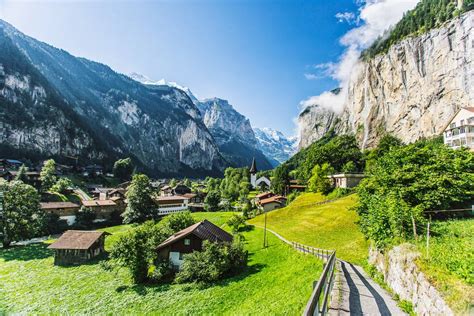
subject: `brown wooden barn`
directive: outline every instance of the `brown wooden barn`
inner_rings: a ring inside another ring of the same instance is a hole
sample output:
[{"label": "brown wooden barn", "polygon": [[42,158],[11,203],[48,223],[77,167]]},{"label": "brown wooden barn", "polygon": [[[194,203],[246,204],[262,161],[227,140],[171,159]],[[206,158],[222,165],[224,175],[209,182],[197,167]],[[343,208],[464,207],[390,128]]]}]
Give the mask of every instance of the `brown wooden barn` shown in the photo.
[{"label": "brown wooden barn", "polygon": [[71,265],[84,263],[104,253],[105,253],[104,244],[106,235],[109,235],[109,233],[97,231],[88,231],[68,230],[55,242],[48,247],[48,249],[53,249],[55,253],[54,265]]},{"label": "brown wooden barn", "polygon": [[186,228],[174,234],[157,247],[158,257],[163,260],[169,260],[174,269],[179,270],[183,262],[183,255],[197,251],[201,251],[204,239],[213,242],[226,242],[230,243],[233,239],[232,235],[207,220],[204,220]]}]

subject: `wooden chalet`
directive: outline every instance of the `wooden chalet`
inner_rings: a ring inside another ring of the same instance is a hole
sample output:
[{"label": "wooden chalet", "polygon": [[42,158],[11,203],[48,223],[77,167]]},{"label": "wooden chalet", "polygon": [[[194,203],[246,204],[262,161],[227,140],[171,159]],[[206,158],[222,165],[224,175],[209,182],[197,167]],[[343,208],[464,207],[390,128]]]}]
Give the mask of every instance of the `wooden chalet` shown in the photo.
[{"label": "wooden chalet", "polygon": [[48,247],[48,249],[53,249],[55,253],[54,264],[57,265],[70,265],[81,264],[86,262],[105,253],[104,244],[105,240],[105,236],[110,234],[105,232],[93,231],[86,231],[68,230],[55,242]]},{"label": "wooden chalet", "polygon": [[211,242],[231,243],[233,239],[232,235],[207,220],[204,220],[186,228],[176,233],[167,239],[157,247],[158,257],[163,260],[169,260],[174,269],[179,270],[183,262],[183,255],[186,254],[202,250],[203,241],[207,240]]},{"label": "wooden chalet", "polygon": [[191,193],[192,189],[187,186],[183,184],[177,184],[173,189],[173,194],[176,195],[182,195]]},{"label": "wooden chalet", "polygon": [[109,199],[105,200],[82,200],[81,202],[83,206],[92,209],[96,215],[96,221],[105,220],[110,219],[112,213],[116,212],[121,213],[125,210],[125,203],[116,203],[114,200]]}]

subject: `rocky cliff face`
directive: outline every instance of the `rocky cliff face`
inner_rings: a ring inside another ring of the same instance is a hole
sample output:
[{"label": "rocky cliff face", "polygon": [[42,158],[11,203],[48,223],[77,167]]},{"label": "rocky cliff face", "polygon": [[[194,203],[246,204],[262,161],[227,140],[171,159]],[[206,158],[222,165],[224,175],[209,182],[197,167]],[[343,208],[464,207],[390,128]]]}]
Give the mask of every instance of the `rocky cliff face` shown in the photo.
[{"label": "rocky cliff face", "polygon": [[386,54],[381,54],[366,62],[362,61],[355,67],[348,89],[343,112],[339,114],[317,106],[308,107],[299,115],[300,137],[300,147],[305,147],[321,137],[324,132],[333,127],[340,133],[356,133],[362,147],[375,146],[379,138],[385,131],[394,134],[405,142],[412,142],[422,137],[428,137],[442,133],[444,127],[460,107],[474,106],[474,12],[470,11],[448,22],[444,26],[417,37],[408,38],[392,46]]},{"label": "rocky cliff face", "polygon": [[115,72],[105,65],[74,56],[24,35],[5,22],[0,21],[0,118],[0,146],[2,152],[27,158],[54,157],[61,160],[68,156],[79,156],[82,161],[100,161],[109,165],[118,157],[130,156],[149,171],[162,174],[213,174],[221,172],[226,164],[212,136],[202,122],[200,112],[185,92],[170,86],[146,86]]},{"label": "rocky cliff face", "polygon": [[228,161],[239,167],[250,166],[253,158],[257,161],[258,168],[264,170],[273,168],[265,155],[257,148],[257,140],[249,120],[244,116],[238,112],[225,100],[217,98],[200,100],[197,105],[201,113],[204,123],[212,134],[218,145],[221,152]]}]

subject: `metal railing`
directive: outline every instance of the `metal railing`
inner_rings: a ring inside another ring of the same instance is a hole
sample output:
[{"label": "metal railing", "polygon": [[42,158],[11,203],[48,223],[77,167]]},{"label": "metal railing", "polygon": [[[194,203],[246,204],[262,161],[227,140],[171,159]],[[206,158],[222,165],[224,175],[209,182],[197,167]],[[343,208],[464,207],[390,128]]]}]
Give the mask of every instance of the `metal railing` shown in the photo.
[{"label": "metal railing", "polygon": [[329,300],[332,289],[334,282],[336,263],[336,252],[332,251],[328,257],[328,250],[318,249],[322,251],[317,253],[319,254],[316,256],[325,256],[321,258],[326,261],[322,274],[313,290],[310,298],[303,313],[304,316],[325,315],[327,314],[329,307]]}]

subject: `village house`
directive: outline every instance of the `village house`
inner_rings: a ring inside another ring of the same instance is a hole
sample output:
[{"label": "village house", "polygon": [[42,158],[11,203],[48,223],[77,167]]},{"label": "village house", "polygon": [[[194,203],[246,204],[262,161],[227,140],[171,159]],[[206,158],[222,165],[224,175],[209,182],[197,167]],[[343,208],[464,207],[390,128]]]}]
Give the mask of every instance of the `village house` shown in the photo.
[{"label": "village house", "polygon": [[[29,184],[33,186],[38,189],[41,187],[40,172],[34,171],[28,171],[25,173],[27,180],[27,184]],[[3,178],[8,181],[14,180],[17,176],[18,175],[18,171],[6,171],[2,174],[2,178]]]},{"label": "village house", "polygon": [[93,231],[86,231],[68,230],[56,241],[47,248],[49,249],[53,249],[55,253],[54,260],[54,265],[70,265],[81,264],[86,262],[105,253],[104,244],[105,240],[105,236],[110,234],[105,232]]},{"label": "village house", "polygon": [[169,185],[165,185],[161,187],[160,191],[160,195],[164,197],[167,196],[172,196],[173,194],[173,190]]},{"label": "village house", "polygon": [[232,235],[210,222],[205,220],[186,228],[176,233],[167,239],[157,247],[158,257],[163,260],[169,260],[169,261],[175,270],[179,270],[183,262],[183,255],[186,254],[202,250],[203,241],[207,240],[211,242],[227,243],[231,243],[233,239]]},{"label": "village house", "polygon": [[166,215],[174,213],[182,212],[188,210],[189,199],[183,196],[160,196],[156,198],[156,201],[158,205],[158,215]]},{"label": "village house", "polygon": [[13,159],[0,159],[0,172],[3,172],[11,170],[11,171],[19,169],[23,163],[21,161]]},{"label": "village house", "polygon": [[339,174],[334,174],[327,177],[333,181],[333,186],[337,188],[352,188],[358,185],[363,178],[365,178],[365,174],[351,173],[343,173]]},{"label": "village house", "polygon": [[120,214],[124,212],[126,206],[118,204],[112,200],[108,199],[109,200],[82,200],[81,202],[83,206],[89,208],[93,210],[96,216],[95,222],[99,222],[107,220],[111,218],[112,213],[116,212]]},{"label": "village house", "polygon": [[173,195],[182,195],[191,193],[192,190],[187,186],[183,184],[177,184],[173,189]]},{"label": "village house", "polygon": [[276,195],[277,194],[275,194],[271,192],[262,192],[264,193],[257,194],[255,197],[256,201],[258,201],[272,197]]},{"label": "village house", "polygon": [[287,187],[287,192],[295,192],[293,191],[299,192],[303,192],[306,190],[307,186],[302,184],[297,180],[290,180],[289,184]]},{"label": "village house", "polygon": [[41,202],[40,205],[42,210],[46,212],[46,213],[50,213],[58,215],[61,220],[65,220],[69,226],[74,225],[76,218],[76,212],[80,210],[80,205],[70,202]]},{"label": "village house", "polygon": [[188,204],[189,210],[193,212],[204,211],[204,202],[206,194],[202,192],[199,192],[195,193],[187,193],[182,196],[188,199]]},{"label": "village house", "polygon": [[288,200],[284,197],[280,195],[276,195],[260,200],[256,203],[259,208],[265,212],[271,211],[286,206],[286,201]]},{"label": "village house", "polygon": [[444,129],[443,135],[444,143],[445,145],[454,149],[458,149],[462,147],[469,148],[472,152],[474,149],[474,107],[465,107],[460,109],[459,109],[453,117],[449,122]]}]

